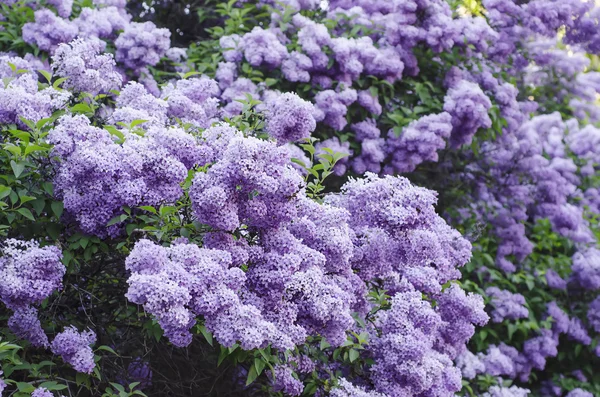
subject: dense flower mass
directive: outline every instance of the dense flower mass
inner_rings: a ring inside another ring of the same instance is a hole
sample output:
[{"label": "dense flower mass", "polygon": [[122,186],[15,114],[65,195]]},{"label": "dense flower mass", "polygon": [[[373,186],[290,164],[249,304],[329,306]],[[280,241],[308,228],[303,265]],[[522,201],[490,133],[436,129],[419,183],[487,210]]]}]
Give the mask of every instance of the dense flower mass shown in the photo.
[{"label": "dense flower mass", "polygon": [[61,250],[54,246],[39,247],[39,244],[34,241],[24,241],[9,239],[3,243],[0,261],[0,276],[3,282],[0,288],[0,301],[14,312],[8,321],[9,327],[13,333],[19,337],[28,340],[33,346],[48,346],[48,339],[38,319],[38,311],[35,307],[54,292],[62,287],[62,280],[66,270],[61,261]]},{"label": "dense flower mass", "polygon": [[600,359],[600,252],[598,246],[600,210],[600,138],[599,5],[587,0],[484,0],[480,2],[435,0],[256,0],[205,2],[98,0],[5,0],[0,7],[0,245],[0,394],[63,395],[215,395],[426,397],[475,396],[494,397],[583,397],[599,394],[594,370]]},{"label": "dense flower mass", "polygon": [[170,46],[170,34],[169,30],[157,28],[155,24],[151,22],[139,23],[133,22],[127,26],[114,43],[117,49],[116,54],[117,61],[122,62],[127,67],[133,70],[137,70],[149,65],[156,65],[159,61],[161,57],[165,55]]},{"label": "dense flower mass", "polygon": [[267,104],[266,117],[266,129],[269,134],[277,140],[279,144],[296,141],[309,137],[316,127],[316,123],[313,116],[313,106],[292,93],[285,93],[275,99],[270,103]]},{"label": "dense flower mass", "polygon": [[76,371],[84,373],[91,373],[95,366],[94,355],[90,345],[96,343],[96,335],[90,330],[79,333],[75,327],[67,327],[55,337],[51,345],[51,349],[54,354],[61,356],[63,360],[71,365]]},{"label": "dense flower mass", "polygon": [[122,76],[115,68],[115,63],[111,54],[100,54],[104,49],[104,43],[98,40],[92,39],[85,40],[81,39],[77,39],[69,44],[61,44],[54,53],[52,65],[57,75],[66,79],[64,86],[70,88],[78,92],[87,92],[95,94],[103,92],[106,93],[113,89],[119,89],[122,83]]}]

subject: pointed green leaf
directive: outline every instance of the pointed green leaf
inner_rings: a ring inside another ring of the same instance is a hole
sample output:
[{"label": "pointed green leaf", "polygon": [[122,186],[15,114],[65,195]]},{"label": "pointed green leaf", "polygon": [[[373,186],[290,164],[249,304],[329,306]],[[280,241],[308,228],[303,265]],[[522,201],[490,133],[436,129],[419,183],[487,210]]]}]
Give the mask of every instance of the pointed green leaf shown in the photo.
[{"label": "pointed green leaf", "polygon": [[11,160],[10,165],[11,163],[11,167],[16,178],[20,178],[19,177],[23,172],[25,168],[25,165],[21,163],[17,163],[13,160]]},{"label": "pointed green leaf", "polygon": [[31,221],[35,221],[35,218],[29,209],[25,208],[20,208],[16,211],[18,212],[22,215],[31,220]]}]

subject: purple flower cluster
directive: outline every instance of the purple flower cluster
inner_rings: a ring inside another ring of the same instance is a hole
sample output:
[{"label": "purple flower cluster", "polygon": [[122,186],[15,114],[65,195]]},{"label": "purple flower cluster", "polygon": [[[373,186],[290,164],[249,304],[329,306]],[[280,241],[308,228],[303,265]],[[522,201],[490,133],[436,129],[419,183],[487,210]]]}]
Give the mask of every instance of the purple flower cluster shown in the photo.
[{"label": "purple flower cluster", "polygon": [[26,73],[21,75],[4,86],[0,88],[0,123],[24,125],[20,118],[24,118],[32,122],[36,122],[42,119],[50,117],[54,111],[64,108],[70,97],[70,93],[66,91],[60,91],[50,87],[38,91],[38,85],[37,76],[35,77],[30,73]]},{"label": "purple flower cluster", "polygon": [[253,138],[235,138],[230,141],[221,158],[205,173],[196,174],[189,194],[192,201],[194,212],[199,221],[219,230],[234,231],[243,223],[249,226],[264,227],[275,227],[281,223],[291,220],[295,213],[293,197],[299,193],[304,183],[299,174],[290,166],[289,153],[284,147],[278,147],[268,142]]},{"label": "purple flower cluster", "polygon": [[45,388],[41,387],[34,390],[31,395],[33,397],[54,397],[52,393],[48,390]]},{"label": "purple flower cluster", "polygon": [[120,73],[115,69],[115,62],[111,54],[101,54],[105,47],[104,43],[96,39],[77,39],[70,43],[59,45],[52,57],[52,66],[57,76],[67,78],[63,86],[69,88],[77,92],[87,92],[92,94],[107,93],[111,90],[115,90],[120,89],[123,79]]},{"label": "purple flower cluster", "polygon": [[83,37],[97,37],[103,39],[109,39],[114,40],[118,32],[123,30],[129,26],[131,18],[129,14],[125,13],[123,8],[118,8],[114,6],[99,8],[83,8],[79,16],[71,22],[79,29],[79,35]]},{"label": "purple flower cluster", "polygon": [[138,71],[144,67],[156,65],[166,53],[170,46],[170,34],[169,30],[162,28],[157,28],[155,24],[151,22],[138,23],[134,22],[126,26],[115,42],[116,50],[116,60],[123,63],[125,67]]},{"label": "purple flower cluster", "polygon": [[144,137],[123,130],[126,142],[120,143],[106,130],[91,126],[87,117],[79,116],[63,116],[56,127],[48,134],[48,140],[55,145],[52,153],[59,159],[55,181],[55,191],[62,197],[66,212],[75,219],[78,225],[84,232],[101,236],[118,234],[121,227],[117,224],[107,227],[108,222],[114,217],[121,214],[121,206],[154,205],[177,200],[183,192],[180,185],[187,175],[187,169],[184,161],[190,165],[191,159],[200,156],[189,151],[198,150],[192,137],[180,129],[163,127],[150,130]]},{"label": "purple flower cluster", "polygon": [[386,157],[385,148],[385,140],[380,137],[381,132],[377,127],[375,120],[371,119],[366,120],[350,126],[355,134],[355,140],[361,144],[361,151],[359,156],[355,157],[352,161],[352,170],[358,174],[363,174],[366,172],[380,173],[381,169],[381,164]]},{"label": "purple flower cluster", "polygon": [[357,92],[352,89],[345,89],[345,90],[338,92],[331,90],[320,91],[315,97],[315,110],[314,117],[316,121],[321,122],[337,130],[342,130],[347,124],[346,116],[348,108],[348,106],[357,101]]},{"label": "purple flower cluster", "polygon": [[449,90],[444,103],[444,111],[448,113],[452,116],[451,120],[453,128],[450,138],[450,146],[457,148],[465,144],[470,144],[474,135],[478,129],[491,127],[492,122],[488,114],[492,105],[490,100],[483,92],[477,84],[463,80]]},{"label": "purple flower cluster", "polygon": [[22,29],[22,35],[25,42],[37,45],[42,50],[52,52],[57,48],[59,44],[70,42],[78,36],[78,29],[76,25],[67,20],[60,18],[48,9],[35,10],[35,22],[30,22],[25,24]]},{"label": "purple flower cluster", "polygon": [[422,117],[412,122],[397,136],[393,130],[388,131],[387,150],[391,157],[390,165],[392,169],[388,170],[401,173],[414,171],[417,166],[426,161],[438,162],[438,151],[446,148],[446,142],[450,137],[454,130],[452,116],[448,113],[444,113],[429,115]]},{"label": "purple flower cluster", "polygon": [[291,367],[280,365],[275,367],[273,374],[274,378],[273,383],[273,391],[280,391],[290,396],[299,396],[304,389],[303,383],[297,379],[293,377],[293,373]]},{"label": "purple flower cluster", "polygon": [[268,103],[265,113],[266,121],[266,130],[271,137],[275,138],[280,145],[285,143],[298,141],[309,137],[316,127],[316,122],[313,116],[314,110],[312,104],[303,100],[293,93],[286,93],[279,96],[274,100]]},{"label": "purple flower cluster", "polygon": [[71,14],[72,12],[73,0],[47,0],[48,4],[54,7],[57,11],[59,16],[63,18],[68,18]]},{"label": "purple flower cluster", "polygon": [[508,387],[496,386],[491,386],[487,392],[483,394],[483,397],[527,397],[531,391],[528,389],[526,389],[515,386]]},{"label": "purple flower cluster", "polygon": [[487,317],[483,311],[483,303],[478,296],[470,302],[457,300],[451,297],[460,296],[452,292],[444,294],[445,298],[440,300],[443,309],[438,314],[427,302],[423,301],[419,292],[410,289],[405,292],[399,292],[392,299],[391,309],[380,313],[377,318],[378,326],[381,330],[381,336],[373,342],[372,351],[376,361],[372,368],[372,378],[377,390],[393,396],[410,395],[449,395],[461,389],[461,373],[453,364],[451,355],[442,350],[436,349],[436,340],[441,336],[444,341],[453,332],[461,330],[445,324],[452,316],[467,315],[463,320],[473,327],[470,322],[475,321],[481,325],[487,321]]},{"label": "purple flower cluster", "polygon": [[34,241],[29,242],[12,239],[7,239],[3,244],[0,260],[0,277],[4,281],[0,287],[0,300],[10,309],[14,312],[9,321],[9,328],[18,336],[28,340],[35,346],[48,346],[48,340],[42,328],[34,306],[38,305],[55,291],[62,287],[62,279],[66,270],[61,261],[62,253],[57,247],[51,246],[41,247]]},{"label": "purple flower cluster", "polygon": [[529,315],[529,311],[525,306],[526,302],[523,295],[505,290],[501,290],[496,287],[490,287],[486,289],[486,293],[491,299],[491,304],[494,308],[492,311],[492,320],[495,322],[501,322],[505,319],[515,320],[521,318],[527,318]]},{"label": "purple flower cluster", "polygon": [[365,180],[352,180],[343,187],[341,195],[328,197],[327,202],[346,209],[351,215],[350,224],[355,234],[355,252],[352,260],[361,277],[366,280],[374,278],[386,278],[392,284],[397,283],[399,277],[405,277],[418,289],[426,293],[439,292],[442,284],[459,276],[457,268],[465,264],[470,258],[471,245],[454,230],[449,227],[435,212],[436,196],[434,192],[411,185],[407,179],[388,176],[381,179],[367,172]]},{"label": "purple flower cluster", "polygon": [[245,349],[261,347],[274,330],[260,317],[260,313],[256,308],[242,303],[237,292],[245,280],[244,272],[237,268],[229,268],[232,259],[229,253],[217,250],[202,249],[190,244],[178,244],[168,248],[158,246],[147,240],[141,240],[136,245],[127,259],[126,268],[132,273],[128,281],[129,287],[127,298],[134,303],[143,305],[146,311],[155,317],[172,343],[177,346],[186,346],[191,342],[192,336],[189,330],[195,324],[195,315],[204,315],[206,327],[213,332],[217,340],[228,347],[239,340]]},{"label": "purple flower cluster", "polygon": [[86,373],[90,374],[95,367],[94,355],[90,346],[96,342],[96,336],[94,332],[90,330],[79,333],[75,327],[66,327],[62,332],[56,335],[51,345],[51,349],[54,354],[60,355],[65,362],[69,364],[78,372]]},{"label": "purple flower cluster", "polygon": [[184,123],[188,123],[200,128],[207,128],[218,119],[219,111],[217,98],[220,94],[220,90],[216,81],[203,76],[200,78],[194,78],[183,80],[178,80],[174,83],[169,83],[162,91],[161,97],[166,101],[168,108],[167,113],[169,117],[179,119]]}]

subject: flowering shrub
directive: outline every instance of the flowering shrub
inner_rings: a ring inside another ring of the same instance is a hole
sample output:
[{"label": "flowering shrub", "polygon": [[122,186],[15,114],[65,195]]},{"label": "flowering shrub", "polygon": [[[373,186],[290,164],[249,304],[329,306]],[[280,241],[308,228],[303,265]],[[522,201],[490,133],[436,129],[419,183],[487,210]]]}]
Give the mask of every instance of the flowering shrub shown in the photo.
[{"label": "flowering shrub", "polygon": [[301,396],[590,396],[600,394],[600,380],[593,370],[600,359],[600,227],[600,82],[597,8],[592,1],[312,0],[201,2],[98,0],[0,1],[0,191],[0,394],[20,396],[241,395]]}]

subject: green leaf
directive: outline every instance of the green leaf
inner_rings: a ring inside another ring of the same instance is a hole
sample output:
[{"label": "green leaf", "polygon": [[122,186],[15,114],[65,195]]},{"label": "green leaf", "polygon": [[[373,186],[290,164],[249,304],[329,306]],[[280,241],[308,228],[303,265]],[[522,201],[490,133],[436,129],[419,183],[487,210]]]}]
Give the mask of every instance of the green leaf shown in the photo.
[{"label": "green leaf", "polygon": [[488,334],[487,330],[483,329],[481,330],[480,330],[479,334],[482,341],[486,341],[484,340],[486,339]]},{"label": "green leaf", "polygon": [[71,111],[75,113],[85,113],[92,112],[92,110],[88,104],[82,103],[78,103],[70,108]]},{"label": "green leaf", "polygon": [[39,198],[34,200],[31,203],[31,205],[35,211],[37,215],[41,215],[44,209],[46,203],[44,199]]},{"label": "green leaf", "polygon": [[255,358],[254,362],[254,366],[256,369],[257,375],[260,375],[264,369],[266,365],[264,361],[263,361],[259,358]]},{"label": "green leaf", "polygon": [[51,83],[52,78],[52,74],[45,70],[38,70],[39,73],[43,75],[49,84]]},{"label": "green leaf", "polygon": [[59,239],[62,228],[62,226],[58,224],[54,223],[47,223],[46,226],[46,232],[47,230],[49,236],[54,240],[58,240]]},{"label": "green leaf", "polygon": [[211,333],[207,330],[205,326],[201,326],[200,325],[199,330],[210,345],[213,346],[213,337]]},{"label": "green leaf", "polygon": [[8,196],[9,196],[12,191],[13,190],[9,187],[2,185],[0,185],[0,199],[2,199]]},{"label": "green leaf", "polygon": [[350,362],[354,362],[358,358],[360,354],[358,350],[354,349],[350,349],[349,354],[349,356]]},{"label": "green leaf", "polygon": [[249,371],[248,374],[246,382],[246,386],[250,385],[251,384],[255,381],[258,376],[255,366],[251,366]]},{"label": "green leaf", "polygon": [[67,80],[68,79],[63,77],[56,80],[53,84],[53,88],[58,89],[59,89],[59,87],[63,82]]},{"label": "green leaf", "polygon": [[19,213],[32,221],[35,221],[35,218],[29,209],[25,208],[20,208],[16,211]]},{"label": "green leaf", "polygon": [[33,144],[29,144],[25,149],[25,156],[33,152],[40,151],[47,151],[48,149],[48,148]]},{"label": "green leaf", "polygon": [[25,195],[19,195],[20,200],[21,204],[23,204],[34,200],[37,198]]},{"label": "green leaf", "polygon": [[21,382],[17,382],[16,385],[19,391],[26,393],[30,393],[34,391],[35,391],[35,387],[29,383]]},{"label": "green leaf", "polygon": [[143,120],[139,119],[137,120],[133,120],[130,125],[132,127],[130,128],[135,128],[135,127],[144,123],[148,122],[148,120]]},{"label": "green leaf", "polygon": [[13,160],[11,160],[10,165],[11,163],[11,167],[16,178],[20,178],[19,177],[23,172],[25,168],[25,165],[21,163],[17,163]]},{"label": "green leaf", "polygon": [[158,214],[157,210],[154,207],[150,206],[140,206],[139,208],[146,211],[150,212],[154,214]]},{"label": "green leaf", "polygon": [[97,350],[101,350],[109,352],[116,356],[120,356],[110,347],[105,345],[102,345],[98,347]]},{"label": "green leaf", "polygon": [[228,349],[222,346],[221,345],[221,350],[218,358],[217,367],[221,365],[224,360],[228,357],[229,353]]},{"label": "green leaf", "polygon": [[117,391],[125,393],[125,390],[123,386],[117,383],[111,382],[110,381],[111,386],[113,386]]},{"label": "green leaf", "polygon": [[128,218],[128,216],[124,214],[122,214],[111,219],[107,224],[107,226],[111,226],[124,221]]},{"label": "green leaf", "polygon": [[59,201],[54,201],[51,203],[51,207],[53,212],[56,216],[58,218],[60,218],[62,214],[64,209],[64,205],[63,202]]},{"label": "green leaf", "polygon": [[53,381],[48,381],[50,382],[45,382],[39,385],[39,387],[42,387],[47,389],[50,391],[57,391],[64,390],[68,388],[69,387],[63,384],[58,384],[57,382]]},{"label": "green leaf", "polygon": [[106,130],[112,135],[116,136],[122,141],[124,141],[125,136],[124,135],[122,132],[115,127],[110,125],[105,125],[104,128]]},{"label": "green leaf", "polygon": [[511,323],[509,324],[508,325],[508,339],[511,340],[512,338],[512,337],[517,330],[517,324]]}]

